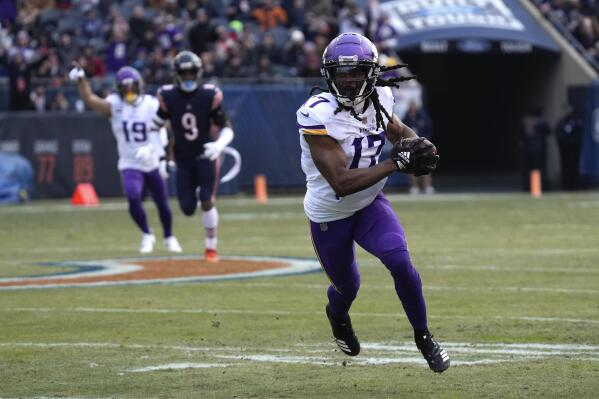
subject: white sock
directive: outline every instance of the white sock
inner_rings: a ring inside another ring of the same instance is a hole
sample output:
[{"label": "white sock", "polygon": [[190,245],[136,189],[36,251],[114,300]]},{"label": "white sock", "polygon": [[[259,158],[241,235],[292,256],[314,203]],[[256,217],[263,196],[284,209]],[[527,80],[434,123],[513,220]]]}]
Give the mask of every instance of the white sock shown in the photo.
[{"label": "white sock", "polygon": [[217,238],[218,216],[218,212],[215,206],[208,211],[204,211],[202,217],[205,230],[205,249],[212,249],[216,250],[217,246]]}]

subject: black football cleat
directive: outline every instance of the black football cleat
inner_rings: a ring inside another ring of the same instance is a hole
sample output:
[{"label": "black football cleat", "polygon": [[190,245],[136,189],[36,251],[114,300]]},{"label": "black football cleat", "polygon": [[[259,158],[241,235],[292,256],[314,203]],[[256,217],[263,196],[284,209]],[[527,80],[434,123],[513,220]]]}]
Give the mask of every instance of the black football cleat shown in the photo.
[{"label": "black football cleat", "polygon": [[341,350],[341,351],[350,356],[355,356],[359,354],[360,350],[360,344],[357,337],[354,332],[349,315],[342,319],[335,319],[330,312],[328,303],[325,310],[330,323],[335,342]]},{"label": "black football cleat", "polygon": [[444,371],[450,367],[450,361],[449,356],[445,350],[434,340],[432,335],[426,330],[424,333],[415,335],[416,344],[428,364],[430,369],[435,372],[440,373]]}]

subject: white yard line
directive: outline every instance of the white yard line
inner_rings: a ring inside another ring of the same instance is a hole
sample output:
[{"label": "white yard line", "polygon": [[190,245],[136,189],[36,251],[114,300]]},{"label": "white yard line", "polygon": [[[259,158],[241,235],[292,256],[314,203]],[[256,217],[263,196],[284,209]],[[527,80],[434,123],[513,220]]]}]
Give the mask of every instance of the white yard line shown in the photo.
[{"label": "white yard line", "polygon": [[[544,287],[539,287],[493,286],[482,287],[472,286],[447,286],[425,285],[422,287],[426,290],[445,291],[482,291],[507,292],[514,293],[525,292],[523,293],[534,292],[560,293],[575,294],[599,294],[599,289],[554,288]],[[286,288],[326,289],[328,284],[287,283],[253,282],[248,282],[246,283],[233,283],[241,285],[246,288],[250,287],[265,288],[270,287],[279,289]],[[369,285],[368,289],[393,289],[393,285],[389,284],[381,284],[377,285]]]},{"label": "white yard line", "polygon": [[[28,312],[47,313],[51,312],[88,313],[120,313],[143,314],[209,314],[213,315],[226,314],[237,314],[277,316],[292,315],[313,315],[320,316],[323,312],[300,312],[281,310],[226,309],[180,308],[102,308],[84,307],[66,308],[44,307],[11,307],[7,308],[0,308],[0,312]],[[499,319],[544,322],[593,324],[599,325],[599,320],[574,318],[545,317],[535,316],[485,316],[463,315],[433,315],[428,316],[429,318],[450,319],[460,320],[465,319]],[[352,316],[357,317],[371,317],[392,318],[405,317],[398,308],[398,313],[374,313],[352,312]]]},{"label": "white yard line", "polygon": [[558,267],[553,268],[551,267],[534,268],[524,267],[508,267],[492,265],[475,265],[471,266],[449,265],[422,265],[417,267],[419,269],[461,271],[487,271],[504,273],[502,272],[512,272],[520,274],[525,273],[563,273],[567,274],[569,273],[576,274],[580,273],[589,274],[599,274],[599,268]]},{"label": "white yard line", "polygon": [[150,366],[146,367],[127,370],[127,371],[132,372],[148,372],[152,371],[173,370],[197,369],[202,368],[227,367],[231,364],[215,363],[169,363],[155,366]]},{"label": "white yard line", "polygon": [[[351,359],[335,352],[335,346],[332,342],[299,345],[289,348],[198,347],[190,346],[76,342],[72,343],[43,343],[21,342],[12,343],[2,342],[0,347],[11,348],[19,347],[44,348],[83,348],[131,350],[171,351],[182,352],[187,359],[195,353],[200,353],[203,361],[199,362],[173,362],[155,365],[150,365],[124,370],[128,372],[148,372],[168,370],[183,370],[193,368],[252,366],[256,363],[301,364],[328,366],[355,366],[401,364],[411,364],[426,368],[426,364],[412,342],[386,343],[364,341],[362,355]],[[568,360],[599,362],[599,345],[524,343],[485,343],[479,344],[464,342],[447,342],[443,344],[450,354],[452,366],[464,366],[540,360],[549,358],[557,361]],[[222,363],[221,360],[235,360],[237,363]],[[160,356],[161,352],[153,355]]]}]

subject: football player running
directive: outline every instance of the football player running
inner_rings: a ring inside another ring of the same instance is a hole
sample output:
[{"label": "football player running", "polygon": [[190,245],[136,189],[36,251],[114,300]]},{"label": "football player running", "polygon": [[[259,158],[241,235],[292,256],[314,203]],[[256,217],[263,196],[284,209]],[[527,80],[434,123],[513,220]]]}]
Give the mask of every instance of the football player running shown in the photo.
[{"label": "football player running", "polygon": [[79,65],[75,65],[69,73],[69,78],[77,83],[79,94],[86,105],[91,109],[109,118],[117,144],[118,154],[118,166],[121,176],[123,190],[128,202],[130,215],[142,232],[142,238],[139,253],[146,254],[153,251],[156,238],[149,227],[145,211],[142,203],[144,188],[148,188],[158,209],[160,220],[162,225],[166,249],[171,252],[181,252],[182,249],[177,239],[172,233],[172,213],[169,205],[166,187],[163,178],[166,172],[166,161],[161,159],[165,154],[166,130],[159,135],[150,132],[153,118],[159,105],[155,97],[143,93],[144,82],[138,71],[128,66],[123,67],[116,73],[117,92],[102,98],[93,93],[83,70]]},{"label": "football player running", "polygon": [[174,135],[174,153],[176,165],[176,187],[180,208],[185,215],[190,216],[195,213],[199,196],[202,212],[202,218],[205,231],[205,261],[218,262],[217,243],[218,213],[214,203],[219,179],[219,157],[224,148],[233,140],[234,134],[223,108],[223,94],[219,88],[211,84],[201,83],[203,68],[200,58],[191,51],[182,51],[175,56],[172,68],[173,84],[162,86],[157,93],[160,105],[154,121],[157,128],[162,127],[168,120]]},{"label": "football player running", "polygon": [[[386,80],[378,78],[380,73],[405,66],[379,67],[377,49],[366,37],[353,33],[345,33],[334,39],[324,51],[321,72],[329,88],[319,95],[312,96],[297,110],[297,120],[300,136],[302,169],[306,175],[307,191],[304,201],[304,209],[310,221],[310,229],[315,252],[330,280],[326,311],[336,343],[343,352],[351,356],[359,355],[360,345],[352,326],[349,311],[360,287],[360,277],[354,250],[354,242],[381,260],[392,276],[397,294],[413,328],[416,345],[433,371],[442,372],[450,366],[449,356],[428,331],[426,307],[419,275],[411,261],[403,228],[389,202],[381,191],[389,175],[397,171],[420,175],[429,173],[435,169],[438,158],[434,145],[424,138],[420,138],[392,113],[394,102],[390,87],[414,77],[403,77]],[[387,139],[393,144],[389,159],[379,162],[379,156]]]}]

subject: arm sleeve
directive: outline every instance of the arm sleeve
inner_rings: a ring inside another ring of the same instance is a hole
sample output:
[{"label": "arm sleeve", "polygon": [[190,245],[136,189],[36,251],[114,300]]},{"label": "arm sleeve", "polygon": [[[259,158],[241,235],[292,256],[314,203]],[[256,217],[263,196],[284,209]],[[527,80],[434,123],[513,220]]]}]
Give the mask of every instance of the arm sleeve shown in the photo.
[{"label": "arm sleeve", "polygon": [[157,112],[153,119],[153,128],[157,130],[163,127],[170,116],[166,103],[162,95],[162,88],[159,88],[156,94],[156,98],[158,102]]},{"label": "arm sleeve", "polygon": [[224,109],[221,104],[218,107],[212,110],[210,114],[210,118],[213,123],[221,128],[222,128],[229,125],[228,120],[228,118]]}]

